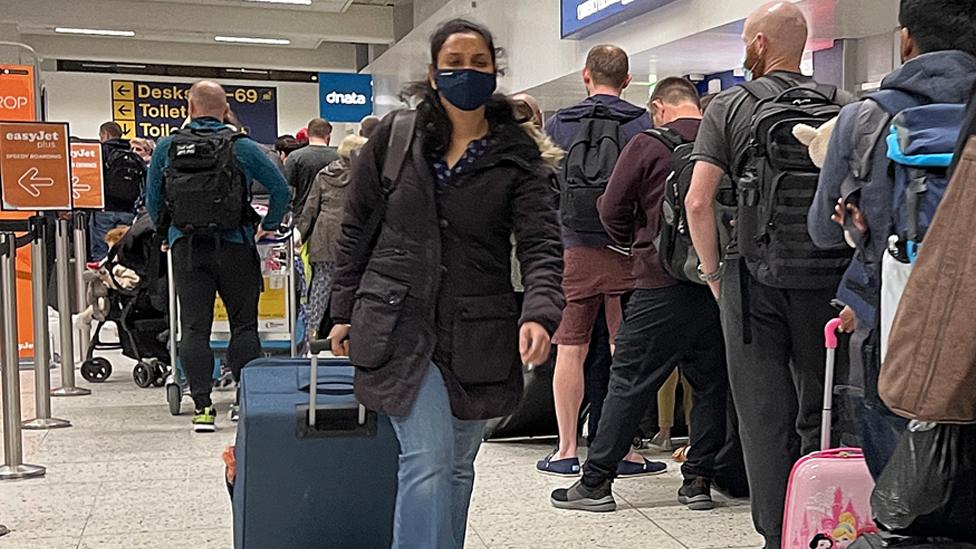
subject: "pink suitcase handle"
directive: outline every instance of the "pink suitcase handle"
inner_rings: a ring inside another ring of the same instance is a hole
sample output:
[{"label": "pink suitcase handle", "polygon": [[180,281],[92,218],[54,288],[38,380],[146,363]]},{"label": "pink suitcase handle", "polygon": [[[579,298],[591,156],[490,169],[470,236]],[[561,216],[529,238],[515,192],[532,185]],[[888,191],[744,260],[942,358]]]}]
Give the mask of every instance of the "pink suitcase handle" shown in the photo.
[{"label": "pink suitcase handle", "polygon": [[839,318],[835,318],[827,323],[824,330],[825,338],[825,347],[828,349],[836,349],[838,346],[838,331],[844,322]]},{"label": "pink suitcase handle", "polygon": [[826,353],[826,359],[824,385],[824,395],[821,426],[821,451],[826,451],[830,449],[831,439],[832,409],[834,373],[836,358],[836,350],[838,346],[838,331],[842,324],[842,320],[838,317],[828,322],[824,329]]}]

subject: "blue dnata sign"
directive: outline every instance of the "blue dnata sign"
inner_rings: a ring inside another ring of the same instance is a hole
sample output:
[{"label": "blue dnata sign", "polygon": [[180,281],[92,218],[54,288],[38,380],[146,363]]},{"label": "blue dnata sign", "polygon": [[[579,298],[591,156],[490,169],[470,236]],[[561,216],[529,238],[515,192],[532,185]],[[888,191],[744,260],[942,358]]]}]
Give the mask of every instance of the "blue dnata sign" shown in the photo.
[{"label": "blue dnata sign", "polygon": [[354,123],[373,113],[373,88],[371,75],[365,74],[341,73],[318,73],[319,87],[320,116],[331,122],[345,122]]},{"label": "blue dnata sign", "polygon": [[580,38],[606,29],[635,16],[645,13],[677,0],[561,0],[561,34],[563,38]]}]

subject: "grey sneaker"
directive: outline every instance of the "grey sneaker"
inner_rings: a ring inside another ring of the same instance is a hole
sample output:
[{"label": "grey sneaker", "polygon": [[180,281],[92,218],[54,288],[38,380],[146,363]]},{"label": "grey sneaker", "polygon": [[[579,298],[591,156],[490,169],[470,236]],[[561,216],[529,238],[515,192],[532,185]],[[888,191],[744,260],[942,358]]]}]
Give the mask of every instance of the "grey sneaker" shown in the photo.
[{"label": "grey sneaker", "polygon": [[611,491],[611,481],[605,481],[595,488],[590,488],[584,485],[580,480],[567,489],[558,489],[552,492],[550,501],[553,506],[560,509],[575,510],[594,512],[612,512],[616,510],[616,503]]},{"label": "grey sneaker", "polygon": [[678,492],[678,502],[685,505],[691,510],[710,510],[714,508],[714,503],[711,496],[710,485],[710,481],[702,478],[695,478],[691,479],[686,479]]}]

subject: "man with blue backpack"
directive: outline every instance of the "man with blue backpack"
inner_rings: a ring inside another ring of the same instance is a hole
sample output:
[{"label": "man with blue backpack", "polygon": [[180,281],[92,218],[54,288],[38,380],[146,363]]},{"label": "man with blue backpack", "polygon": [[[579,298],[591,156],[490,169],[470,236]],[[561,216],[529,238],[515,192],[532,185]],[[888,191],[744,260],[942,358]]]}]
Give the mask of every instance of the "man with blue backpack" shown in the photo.
[{"label": "man with blue backpack", "polygon": [[965,104],[976,81],[976,13],[970,0],[901,0],[901,55],[905,64],[884,79],[880,90],[841,110],[808,219],[809,234],[818,246],[833,247],[845,240],[857,250],[838,290],[838,298],[847,306],[844,316],[853,317],[852,378],[862,380],[864,391],[861,425],[865,456],[872,474],[877,478],[890,458],[906,421],[891,413],[877,395],[877,382],[891,324],[901,294],[927,228],[946,189],[952,154],[964,120]]}]

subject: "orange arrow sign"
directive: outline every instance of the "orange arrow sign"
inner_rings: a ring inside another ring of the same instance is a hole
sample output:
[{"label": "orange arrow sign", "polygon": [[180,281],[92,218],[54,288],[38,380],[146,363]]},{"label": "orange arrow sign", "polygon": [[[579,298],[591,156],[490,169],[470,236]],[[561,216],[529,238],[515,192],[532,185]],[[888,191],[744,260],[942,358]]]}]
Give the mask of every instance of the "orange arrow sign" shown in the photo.
[{"label": "orange arrow sign", "polygon": [[18,180],[18,185],[22,188],[29,194],[35,198],[41,196],[41,188],[50,187],[54,185],[54,179],[46,177],[39,177],[39,169],[36,167],[30,167]]},{"label": "orange arrow sign", "polygon": [[2,122],[0,126],[0,186],[2,190],[2,205],[4,210],[71,210],[70,165],[67,124],[35,122]]},{"label": "orange arrow sign", "polygon": [[95,142],[72,142],[71,147],[72,193],[75,208],[84,209],[104,209],[103,182],[103,167],[100,143]]}]

